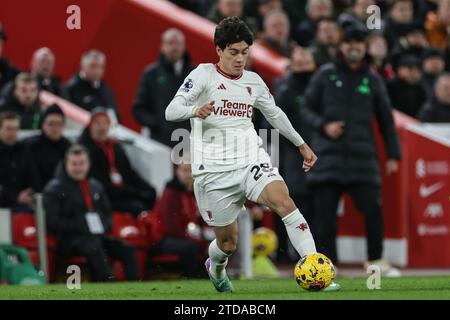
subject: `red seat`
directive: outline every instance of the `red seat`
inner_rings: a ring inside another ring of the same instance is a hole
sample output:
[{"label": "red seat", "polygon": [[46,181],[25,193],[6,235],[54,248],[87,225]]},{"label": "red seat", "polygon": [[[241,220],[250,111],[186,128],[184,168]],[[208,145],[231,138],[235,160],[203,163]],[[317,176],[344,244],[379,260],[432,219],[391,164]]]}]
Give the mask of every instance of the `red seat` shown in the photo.
[{"label": "red seat", "polygon": [[[147,242],[150,247],[157,243],[157,242],[163,238],[164,232],[156,214],[144,212],[138,216],[138,220],[141,231],[145,236]],[[153,255],[149,257],[152,265],[165,264],[170,264],[175,263],[179,261],[179,257],[177,255],[169,254],[161,254],[159,255]]]},{"label": "red seat", "polygon": [[[148,243],[143,230],[137,219],[132,214],[123,212],[114,212],[112,216],[112,229],[109,235],[120,239],[131,245],[136,247],[137,251],[138,266],[140,279],[144,279],[146,274],[146,270],[148,250]],[[116,262],[113,266],[114,272],[116,279],[120,280],[124,279],[123,269],[120,264]]]},{"label": "red seat", "polygon": [[[25,213],[15,213],[12,215],[13,235],[13,243],[18,246],[24,247],[28,249],[37,249],[38,245],[37,240],[37,233],[35,217],[33,214]],[[56,240],[51,234],[47,234],[47,246],[50,248],[54,248],[56,245]]]},{"label": "red seat", "polygon": [[132,215],[130,213],[114,212],[112,216],[112,229],[110,233],[111,236],[121,239],[128,243],[138,247],[148,247],[148,243],[136,218]]},{"label": "red seat", "polygon": [[[39,265],[39,260],[37,234],[35,215],[28,213],[14,213],[12,216],[13,244],[27,249],[30,259],[34,265]],[[56,245],[56,241],[52,235],[47,235],[47,264],[49,268],[49,278],[52,282],[54,278],[53,257],[53,250]]]}]

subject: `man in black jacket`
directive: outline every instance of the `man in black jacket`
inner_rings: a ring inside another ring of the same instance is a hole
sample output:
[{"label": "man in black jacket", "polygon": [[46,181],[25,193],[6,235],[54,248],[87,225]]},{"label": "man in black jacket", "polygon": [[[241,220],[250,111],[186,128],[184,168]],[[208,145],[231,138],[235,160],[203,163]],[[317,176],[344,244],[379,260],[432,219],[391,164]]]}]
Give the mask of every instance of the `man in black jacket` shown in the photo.
[{"label": "man in black jacket", "polygon": [[37,187],[37,176],[34,164],[24,143],[18,141],[18,134],[20,127],[20,123],[19,116],[11,112],[2,112],[0,115],[0,207],[5,207],[10,208],[14,212],[32,212],[34,205],[34,194]]},{"label": "man in black jacket", "polygon": [[4,43],[5,43],[6,37],[1,22],[0,23],[0,92],[4,86],[9,82],[13,80],[19,72],[16,68],[14,68],[6,58],[2,56]]},{"label": "man in black jacket", "polygon": [[117,103],[113,92],[107,84],[102,80],[105,70],[106,62],[106,58],[104,54],[97,50],[91,50],[84,53],[81,58],[80,71],[69,80],[64,90],[69,100],[80,107],[88,111],[90,111],[99,106],[112,110],[117,118],[119,120],[119,115]]},{"label": "man in black jacket", "polygon": [[111,208],[107,197],[101,184],[93,178],[88,178],[88,174],[90,163],[87,151],[83,146],[75,145],[68,149],[63,163],[59,165],[54,178],[46,186],[43,193],[44,206],[49,230],[53,232],[58,242],[57,252],[63,256],[78,255],[86,257],[94,279],[98,281],[109,281],[113,279],[112,271],[107,261],[107,255],[120,260],[124,263],[124,269],[127,280],[131,281],[138,280],[137,256],[135,248],[127,245],[121,241],[107,236],[112,226]]},{"label": "man in black jacket", "polygon": [[412,117],[416,117],[418,111],[422,105],[427,99],[426,92],[425,90],[420,82],[422,74],[421,69],[421,61],[413,55],[406,55],[401,57],[396,70],[397,76],[388,82],[387,87],[390,99],[394,108]]},{"label": "man in black jacket", "polygon": [[31,74],[25,73],[20,73],[16,78],[9,94],[0,101],[0,112],[5,111],[10,111],[20,115],[20,129],[39,129],[41,107],[39,101],[39,89],[37,80]]},{"label": "man in black jacket", "polygon": [[[282,84],[275,94],[276,103],[281,107],[288,117],[296,130],[300,132],[305,141],[311,141],[312,129],[302,118],[299,111],[305,90],[316,67],[312,54],[308,51],[299,47],[294,49],[290,59],[289,72],[285,83]],[[302,163],[298,161],[298,149],[282,136],[280,142],[280,168],[282,173],[288,186],[291,197],[309,223],[311,231],[314,235],[313,215],[314,211],[314,200],[310,191],[306,184],[306,177],[302,167]],[[286,229],[281,219],[276,219],[276,229],[279,240],[279,246],[276,257],[280,260],[286,257],[289,257],[287,249],[287,236]]]},{"label": "man in black jacket", "polygon": [[44,187],[53,177],[58,163],[63,159],[66,152],[71,145],[70,141],[63,136],[63,131],[65,118],[62,109],[56,104],[55,104],[48,107],[43,113],[41,117],[41,133],[35,136],[31,137],[25,141],[30,152],[30,157],[36,166],[38,181],[37,191],[41,191]]},{"label": "man in black jacket", "polygon": [[162,34],[161,53],[158,62],[151,65],[144,70],[132,109],[135,119],[141,124],[151,130],[151,137],[159,142],[172,147],[178,142],[176,141],[171,141],[171,135],[173,131],[179,128],[190,130],[190,126],[189,121],[177,122],[167,122],[165,119],[165,109],[183,82],[184,78],[191,72],[192,68],[189,56],[185,51],[185,42],[183,33],[176,29],[169,29]]},{"label": "man in black jacket", "polygon": [[400,155],[399,144],[394,124],[391,106],[385,86],[380,76],[371,71],[366,58],[365,31],[349,27],[344,33],[337,62],[325,65],[313,76],[305,93],[304,102],[301,112],[306,122],[316,128],[312,139],[312,147],[318,154],[318,162],[307,178],[314,188],[315,206],[315,235],[319,245],[318,249],[335,261],[337,260],[336,245],[336,228],[337,220],[336,213],[339,200],[343,192],[348,192],[353,199],[357,208],[365,215],[366,233],[368,244],[368,258],[371,263],[379,265],[383,273],[399,273],[382,259],[383,228],[380,189],[381,179],[374,134],[372,127],[372,117],[377,118],[389,158],[386,167],[388,174],[397,172]]},{"label": "man in black jacket", "polygon": [[104,108],[97,108],[93,110],[90,123],[83,132],[79,140],[80,143],[86,146],[90,154],[92,166],[91,165],[90,175],[100,181],[106,189],[106,192],[111,200],[113,209],[117,211],[129,212],[137,216],[143,211],[152,210],[156,197],[156,190],[146,182],[141,177],[132,167],[124,150],[118,141],[111,139],[108,135],[111,123],[109,117]]},{"label": "man in black jacket", "polygon": [[418,120],[425,122],[439,123],[443,122],[450,123],[450,73],[443,73],[437,80],[434,89],[434,95],[432,99],[425,103],[419,111],[418,116]]},{"label": "man in black jacket", "polygon": [[37,79],[41,90],[45,90],[59,96],[63,96],[62,88],[60,82],[60,78],[53,76],[53,73],[55,65],[55,57],[53,53],[50,49],[46,47],[42,47],[35,51],[32,56],[30,73],[34,75]]}]

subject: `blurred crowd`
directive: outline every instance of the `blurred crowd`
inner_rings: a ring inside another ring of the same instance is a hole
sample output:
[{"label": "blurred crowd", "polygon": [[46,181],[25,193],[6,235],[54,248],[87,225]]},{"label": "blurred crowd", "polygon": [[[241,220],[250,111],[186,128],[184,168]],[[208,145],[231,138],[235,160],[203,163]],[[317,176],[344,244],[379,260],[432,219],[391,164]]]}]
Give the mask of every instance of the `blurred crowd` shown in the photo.
[{"label": "blurred crowd", "polygon": [[[381,259],[381,205],[379,201],[380,170],[377,165],[374,137],[366,130],[373,116],[378,119],[388,154],[387,171],[394,173],[401,156],[393,124],[391,107],[423,122],[450,122],[450,0],[384,0],[172,0],[177,4],[217,23],[225,17],[238,16],[246,22],[260,45],[290,60],[285,73],[271,84],[276,101],[322,160],[307,180],[302,172],[296,151],[283,139],[281,146],[280,166],[295,201],[315,230],[314,234],[330,258],[337,260],[335,245],[336,225],[334,215],[341,192],[348,191],[366,218],[370,260]],[[58,239],[60,255],[81,255],[86,257],[96,280],[109,280],[112,275],[104,254],[123,260],[128,280],[137,280],[136,252],[132,246],[107,236],[112,227],[111,212],[127,212],[135,217],[156,220],[159,228],[153,230],[151,254],[171,253],[180,257],[182,268],[187,276],[199,274],[199,266],[193,256],[203,256],[208,238],[192,230],[207,228],[201,220],[196,207],[189,163],[174,166],[174,175],[158,199],[155,190],[131,165],[122,143],[109,137],[110,126],[121,119],[114,93],[103,79],[107,56],[98,50],[89,50],[81,56],[79,69],[65,84],[53,73],[57,58],[49,47],[38,48],[31,57],[29,70],[18,70],[2,53],[7,42],[6,27],[0,24],[0,205],[21,213],[35,211],[34,193],[43,193],[49,231]],[[135,119],[149,130],[151,138],[170,147],[177,144],[169,138],[175,128],[190,128],[189,122],[171,123],[165,121],[164,110],[193,67],[182,30],[172,28],[162,33],[159,59],[144,69],[132,107]],[[60,105],[45,107],[40,104],[39,95],[40,90],[49,91],[92,113],[91,120],[74,145],[63,135],[65,116]],[[378,5],[381,10],[380,29],[370,30],[367,25],[369,5]],[[278,220],[275,226],[280,237],[279,259],[291,259],[284,229]],[[261,224],[264,208],[248,203],[257,227]],[[19,130],[37,129],[37,135],[18,141]],[[267,128],[268,124],[255,112],[255,128]],[[345,113],[347,122],[329,120]],[[347,105],[349,95],[353,103]],[[317,224],[318,219],[327,223]]]}]

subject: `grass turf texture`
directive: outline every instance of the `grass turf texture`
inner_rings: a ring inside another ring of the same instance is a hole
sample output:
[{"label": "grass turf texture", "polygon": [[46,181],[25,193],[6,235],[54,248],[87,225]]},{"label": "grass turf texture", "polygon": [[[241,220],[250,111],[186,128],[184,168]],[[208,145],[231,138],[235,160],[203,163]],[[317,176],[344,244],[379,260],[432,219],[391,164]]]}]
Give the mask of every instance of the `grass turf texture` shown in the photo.
[{"label": "grass turf texture", "polygon": [[188,280],[154,281],[134,283],[81,283],[81,290],[68,290],[64,284],[57,284],[38,286],[5,286],[0,288],[0,299],[29,299],[33,300],[66,299],[108,299],[159,299],[170,300],[185,299],[189,300],[196,299],[204,300],[265,299],[269,300],[324,299],[439,299],[450,299],[450,276],[410,276],[398,278],[381,278],[381,290],[368,290],[366,286],[366,278],[361,277],[353,278],[338,278],[337,281],[343,286],[340,292],[308,292],[300,288],[293,279],[253,280],[233,280],[236,292],[229,294],[220,294],[215,291],[209,280]]}]

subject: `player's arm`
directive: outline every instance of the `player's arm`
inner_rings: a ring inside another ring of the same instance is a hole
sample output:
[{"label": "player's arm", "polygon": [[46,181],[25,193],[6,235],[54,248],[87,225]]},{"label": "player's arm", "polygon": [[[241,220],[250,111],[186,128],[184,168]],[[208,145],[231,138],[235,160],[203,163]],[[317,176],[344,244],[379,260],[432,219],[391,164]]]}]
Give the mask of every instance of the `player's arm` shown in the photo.
[{"label": "player's arm", "polygon": [[258,98],[255,103],[255,107],[261,111],[269,123],[275,128],[279,130],[281,134],[299,148],[300,153],[304,159],[303,166],[305,172],[310,170],[317,160],[317,157],[300,135],[293,127],[285,113],[276,105],[274,100],[267,87],[264,84],[264,91]]},{"label": "player's arm", "polygon": [[166,120],[176,122],[187,120],[193,117],[199,117],[203,119],[211,114],[213,107],[214,101],[207,103],[202,106],[198,106],[194,103],[197,101],[205,86],[207,74],[200,65],[188,75],[172,100],[166,109],[165,114]]}]

